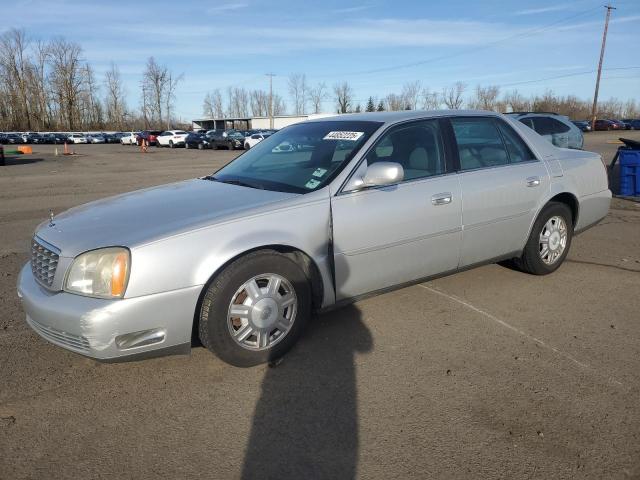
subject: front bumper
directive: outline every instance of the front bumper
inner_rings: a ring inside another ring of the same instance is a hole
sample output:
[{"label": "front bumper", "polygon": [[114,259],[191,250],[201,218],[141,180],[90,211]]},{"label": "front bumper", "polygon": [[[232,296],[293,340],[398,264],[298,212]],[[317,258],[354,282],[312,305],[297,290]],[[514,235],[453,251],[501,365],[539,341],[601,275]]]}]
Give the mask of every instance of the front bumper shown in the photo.
[{"label": "front bumper", "polygon": [[[26,320],[33,330],[51,343],[83,355],[105,361],[127,360],[131,357],[145,356],[156,351],[175,351],[186,352],[190,346],[194,313],[202,285],[139,297],[114,300],[91,298],[65,292],[52,292],[41,286],[34,278],[29,263],[20,272],[17,288],[26,314]],[[136,339],[142,339],[138,346],[130,346]]]}]

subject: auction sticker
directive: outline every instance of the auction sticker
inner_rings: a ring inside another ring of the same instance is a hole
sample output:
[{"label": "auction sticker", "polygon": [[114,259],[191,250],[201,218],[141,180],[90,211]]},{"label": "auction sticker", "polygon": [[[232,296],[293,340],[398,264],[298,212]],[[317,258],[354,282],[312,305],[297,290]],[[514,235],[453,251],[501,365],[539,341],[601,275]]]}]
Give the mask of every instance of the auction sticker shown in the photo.
[{"label": "auction sticker", "polygon": [[310,179],[305,185],[306,188],[311,189],[316,188],[321,182],[317,180],[313,179]]},{"label": "auction sticker", "polygon": [[315,177],[322,177],[327,171],[326,169],[322,168],[318,168],[311,174]]},{"label": "auction sticker", "polygon": [[364,132],[342,131],[332,131],[327,134],[322,140],[339,140],[356,141],[361,138],[364,134]]}]

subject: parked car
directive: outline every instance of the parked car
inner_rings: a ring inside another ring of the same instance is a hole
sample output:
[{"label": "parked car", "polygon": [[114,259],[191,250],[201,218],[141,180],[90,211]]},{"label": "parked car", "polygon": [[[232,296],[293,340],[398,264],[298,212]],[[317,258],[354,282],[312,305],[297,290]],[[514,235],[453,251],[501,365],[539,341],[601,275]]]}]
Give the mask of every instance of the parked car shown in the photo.
[{"label": "parked car", "polygon": [[185,148],[209,149],[212,148],[208,138],[202,133],[194,132],[190,132],[185,139]]},{"label": "parked car", "polygon": [[87,137],[81,134],[73,134],[69,135],[68,140],[69,142],[75,144],[88,143],[88,141]]},{"label": "parked car", "polygon": [[244,148],[247,150],[251,148],[261,141],[270,136],[270,134],[258,133],[256,133],[245,138],[244,143]]},{"label": "parked car", "polygon": [[6,144],[19,144],[24,143],[22,137],[19,135],[14,133],[10,133],[6,135],[5,140]]},{"label": "parked car", "polygon": [[618,129],[623,130],[630,130],[630,125],[623,121],[615,119],[609,119],[613,122],[618,125]]},{"label": "parked car", "polygon": [[610,120],[606,119],[597,119],[595,122],[595,130],[598,131],[604,131],[619,130],[620,126],[614,122]]},{"label": "parked car", "polygon": [[173,148],[177,146],[184,146],[186,137],[188,136],[188,132],[180,130],[169,130],[164,132],[163,132],[156,137],[157,145],[159,147],[168,147]]},{"label": "parked car", "polygon": [[68,135],[61,133],[50,133],[47,135],[48,139],[47,142],[53,144],[63,144],[68,141]]},{"label": "parked car", "polygon": [[623,119],[623,123],[624,122],[629,125],[629,129],[632,130],[639,130],[640,128],[640,119]]},{"label": "parked car", "polygon": [[[314,311],[345,304],[363,296],[509,258],[517,268],[535,275],[551,274],[564,262],[574,235],[597,223],[607,214],[611,198],[605,169],[599,154],[557,148],[520,122],[492,112],[460,111],[402,111],[349,115],[305,121],[280,130],[211,175],[100,200],[62,213],[38,225],[33,238],[32,259],[20,272],[17,288],[30,326],[48,341],[83,355],[108,360],[190,351],[192,332],[196,332],[204,346],[232,365],[247,366],[279,358],[294,345]],[[291,150],[277,149],[282,144],[305,146]]]},{"label": "parked car", "polygon": [[121,136],[120,139],[120,143],[123,145],[136,145],[137,139],[137,133],[131,132],[130,133],[126,133]]},{"label": "parked car", "polygon": [[212,144],[213,148],[226,148],[230,150],[240,149],[244,149],[244,143],[245,137],[239,132],[234,130],[232,131],[225,131],[223,132],[217,131],[210,136],[209,137]]},{"label": "parked car", "polygon": [[591,123],[588,121],[582,121],[579,120],[571,122],[577,127],[583,132],[590,132],[591,130]]},{"label": "parked car", "polygon": [[87,136],[87,142],[92,144],[96,144],[105,143],[105,139],[104,136],[97,134],[93,134],[95,135],[91,135]]},{"label": "parked car", "polygon": [[142,145],[142,140],[146,140],[148,146],[157,145],[157,136],[161,134],[163,131],[153,130],[146,130],[137,134],[136,141],[138,145]]},{"label": "parked car", "polygon": [[556,146],[564,148],[582,149],[584,144],[584,138],[581,130],[568,119],[568,117],[551,113],[521,112],[516,112],[508,114],[538,133]]}]

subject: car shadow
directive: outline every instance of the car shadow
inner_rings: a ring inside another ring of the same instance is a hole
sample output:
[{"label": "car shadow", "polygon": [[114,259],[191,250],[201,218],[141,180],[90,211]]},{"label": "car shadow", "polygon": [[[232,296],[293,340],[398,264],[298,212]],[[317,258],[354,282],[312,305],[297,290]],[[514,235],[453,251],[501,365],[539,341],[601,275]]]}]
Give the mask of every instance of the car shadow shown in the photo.
[{"label": "car shadow", "polygon": [[360,311],[354,304],[341,309],[321,315],[311,321],[299,344],[277,366],[268,368],[263,379],[260,396],[255,409],[251,431],[245,454],[242,472],[242,479],[294,479],[317,478],[346,479],[356,478],[359,441],[355,354],[359,352],[369,352],[372,348],[372,336],[362,320]]},{"label": "car shadow", "polygon": [[4,160],[4,164],[0,161],[0,166],[7,166],[22,165],[31,164],[43,161],[43,158],[37,158],[27,157],[29,158],[21,157],[12,157],[6,156]]}]

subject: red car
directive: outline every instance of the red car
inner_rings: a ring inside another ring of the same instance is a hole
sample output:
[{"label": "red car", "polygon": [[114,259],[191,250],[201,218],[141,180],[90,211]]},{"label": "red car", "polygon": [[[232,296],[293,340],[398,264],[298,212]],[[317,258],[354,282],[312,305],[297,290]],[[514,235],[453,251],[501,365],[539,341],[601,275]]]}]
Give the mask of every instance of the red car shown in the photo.
[{"label": "red car", "polygon": [[148,146],[157,144],[157,136],[163,131],[150,130],[146,130],[137,134],[136,141],[139,146],[142,144],[142,139],[146,140]]},{"label": "red car", "polygon": [[606,131],[617,130],[621,129],[619,124],[616,123],[610,120],[602,119],[600,119],[595,121],[595,130],[598,131]]}]

